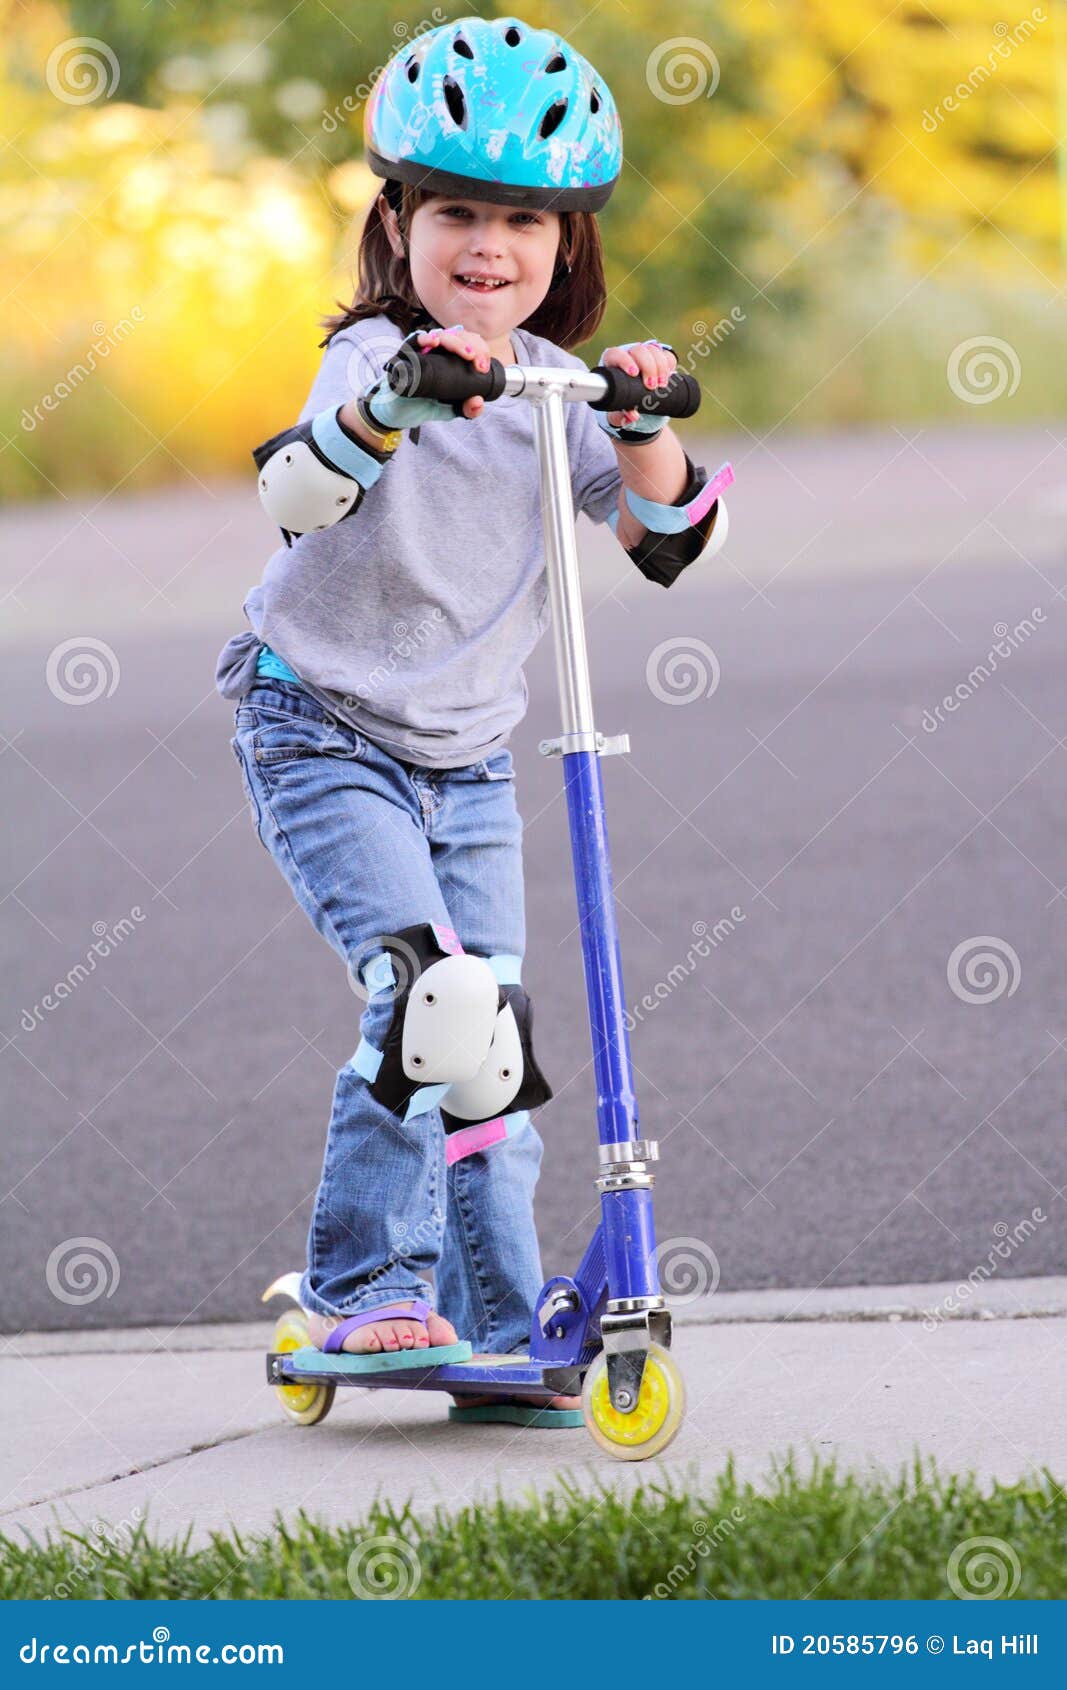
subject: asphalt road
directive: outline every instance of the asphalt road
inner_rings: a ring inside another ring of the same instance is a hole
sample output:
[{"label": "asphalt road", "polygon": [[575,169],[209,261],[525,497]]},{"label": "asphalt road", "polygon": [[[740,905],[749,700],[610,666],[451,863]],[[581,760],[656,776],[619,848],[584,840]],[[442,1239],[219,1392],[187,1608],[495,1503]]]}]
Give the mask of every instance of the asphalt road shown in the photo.
[{"label": "asphalt road", "polygon": [[[1065,563],[1067,451],[1052,426],[1021,431],[877,432],[794,441],[714,440],[702,455],[737,467],[726,556],[665,592],[638,577],[609,534],[581,524],[594,695],[603,732],[630,732],[632,753],[603,762],[643,1130],[661,1141],[656,1220],[671,1261],[717,1262],[724,1288],[955,1280],[985,1263],[1003,1277],[1067,1272],[1065,1096]],[[0,1325],[5,1330],[255,1318],[261,1286],[300,1260],[336,1071],[354,1048],[358,1005],[332,952],[311,928],[255,834],[230,749],[232,711],[213,691],[214,662],[274,541],[247,486],[188,484],[173,493],[9,510],[0,521],[5,619],[3,1136],[0,1140]],[[536,1118],[548,1148],[538,1199],[546,1269],[571,1271],[596,1219],[594,1102],[559,763],[537,756],[538,739],[559,731],[550,640],[528,665],[531,711],[513,740],[525,834],[529,944],[524,977],[536,1004],[539,1054],[558,1095]],[[60,646],[91,639],[114,686],[90,703],[64,703]],[[103,1264],[104,1292],[76,1269],[77,1239]],[[966,695],[938,721],[934,707],[957,687]],[[987,657],[1006,626],[994,673]]]}]

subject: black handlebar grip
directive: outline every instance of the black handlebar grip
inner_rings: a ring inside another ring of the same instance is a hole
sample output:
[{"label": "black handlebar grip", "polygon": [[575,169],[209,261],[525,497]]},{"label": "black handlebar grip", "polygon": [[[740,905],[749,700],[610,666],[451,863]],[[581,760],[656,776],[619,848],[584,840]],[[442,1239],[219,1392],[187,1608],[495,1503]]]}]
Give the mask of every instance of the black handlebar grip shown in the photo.
[{"label": "black handlebar grip", "polygon": [[496,399],[505,391],[504,365],[492,358],[488,372],[479,370],[465,357],[442,348],[421,352],[416,346],[403,346],[384,368],[392,392],[402,397],[431,399],[452,404],[457,415],[462,414],[463,403],[471,397],[480,396],[489,401]]},{"label": "black handlebar grip", "polygon": [[591,409],[602,411],[623,411],[634,409],[646,415],[684,418],[694,415],[700,407],[701,393],[698,383],[689,373],[675,369],[664,386],[657,389],[646,388],[642,377],[631,376],[617,367],[597,365],[593,372],[604,377],[609,385],[603,398],[589,401]]}]

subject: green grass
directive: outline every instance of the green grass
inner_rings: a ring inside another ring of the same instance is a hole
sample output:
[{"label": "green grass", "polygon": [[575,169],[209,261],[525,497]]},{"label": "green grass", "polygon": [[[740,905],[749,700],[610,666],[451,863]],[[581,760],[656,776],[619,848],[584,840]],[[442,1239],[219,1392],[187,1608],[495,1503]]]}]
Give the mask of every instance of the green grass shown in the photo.
[{"label": "green grass", "polygon": [[[972,1477],[944,1477],[919,1463],[898,1478],[853,1476],[823,1465],[803,1474],[790,1462],[759,1486],[740,1482],[731,1468],[696,1492],[649,1477],[626,1499],[606,1488],[586,1493],[564,1481],[540,1498],[470,1507],[455,1515],[416,1516],[410,1509],[377,1505],[360,1525],[332,1529],[303,1516],[261,1538],[216,1533],[207,1547],[157,1543],[145,1523],[116,1543],[67,1533],[28,1543],[0,1537],[0,1598],[352,1598],[349,1562],[358,1595],[373,1597],[391,1593],[423,1599],[462,1598],[944,1598],[956,1595],[948,1570],[954,1555],[966,1588],[1025,1598],[1067,1597],[1067,1497],[1049,1472],[1031,1481],[982,1488]],[[976,1538],[998,1540],[999,1546],[968,1546]]]}]

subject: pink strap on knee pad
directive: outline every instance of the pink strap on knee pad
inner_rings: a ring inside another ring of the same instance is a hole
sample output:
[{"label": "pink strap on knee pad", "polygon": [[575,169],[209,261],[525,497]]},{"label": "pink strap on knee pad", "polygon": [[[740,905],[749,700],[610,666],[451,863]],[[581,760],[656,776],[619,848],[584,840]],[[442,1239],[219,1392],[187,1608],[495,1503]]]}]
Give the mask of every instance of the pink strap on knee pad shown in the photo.
[{"label": "pink strap on knee pad", "polygon": [[465,954],[462,945],[453,929],[437,923],[431,923],[434,934],[441,949],[447,953],[457,955]]},{"label": "pink strap on knee pad", "polygon": [[445,1140],[446,1164],[450,1166],[464,1157],[500,1141],[508,1136],[508,1128],[503,1116],[461,1129],[447,1135]]}]

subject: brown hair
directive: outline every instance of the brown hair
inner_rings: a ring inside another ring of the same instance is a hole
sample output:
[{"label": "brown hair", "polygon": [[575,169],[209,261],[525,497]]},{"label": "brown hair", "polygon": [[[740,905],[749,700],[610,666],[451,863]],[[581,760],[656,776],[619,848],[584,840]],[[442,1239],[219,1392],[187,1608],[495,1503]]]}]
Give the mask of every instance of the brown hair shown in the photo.
[{"label": "brown hair", "polygon": [[[335,333],[365,318],[384,313],[407,335],[432,319],[413,289],[407,257],[407,246],[412,217],[420,204],[443,195],[405,183],[397,221],[406,249],[401,257],[394,253],[382,217],[382,194],[376,196],[367,214],[359,245],[357,292],[352,304],[338,313],[321,319],[321,325],[330,331],[319,346],[326,346]],[[606,306],[602,245],[594,212],[560,212],[560,241],[555,272],[547,295],[520,327],[567,350],[590,338],[600,325]]]}]

